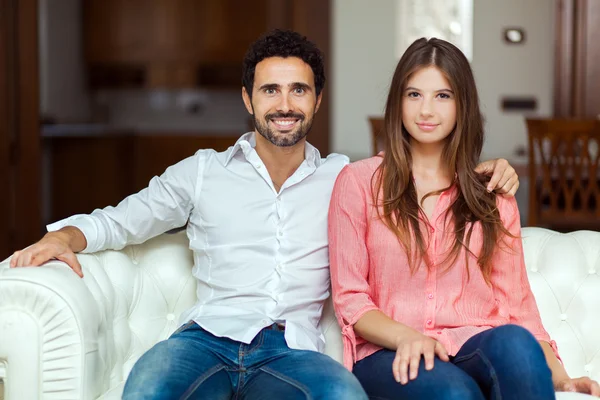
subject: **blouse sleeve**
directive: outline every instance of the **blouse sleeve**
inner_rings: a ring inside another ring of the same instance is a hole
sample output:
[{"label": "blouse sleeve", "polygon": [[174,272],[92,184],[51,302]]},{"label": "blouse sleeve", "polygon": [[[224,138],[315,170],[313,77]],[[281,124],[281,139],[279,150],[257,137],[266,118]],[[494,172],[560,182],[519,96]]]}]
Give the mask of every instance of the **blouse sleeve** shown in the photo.
[{"label": "blouse sleeve", "polygon": [[548,342],[556,355],[560,359],[555,341],[552,340],[543,326],[537,305],[529,283],[525,264],[521,233],[520,216],[515,197],[503,197],[498,200],[500,215],[505,227],[513,237],[506,237],[498,243],[500,247],[495,256],[492,278],[494,287],[506,306],[510,317],[510,322],[523,327],[530,331],[537,340]]},{"label": "blouse sleeve", "polygon": [[[344,366],[351,370],[356,358],[356,337],[353,326],[366,312],[378,309],[371,297],[371,289],[368,282],[369,264],[369,257],[366,243],[368,199],[370,195],[359,183],[350,165],[346,166],[339,175],[333,190],[329,211],[329,248],[333,303],[337,318],[342,330],[344,346]],[[366,187],[370,187],[370,175],[367,183]]]}]

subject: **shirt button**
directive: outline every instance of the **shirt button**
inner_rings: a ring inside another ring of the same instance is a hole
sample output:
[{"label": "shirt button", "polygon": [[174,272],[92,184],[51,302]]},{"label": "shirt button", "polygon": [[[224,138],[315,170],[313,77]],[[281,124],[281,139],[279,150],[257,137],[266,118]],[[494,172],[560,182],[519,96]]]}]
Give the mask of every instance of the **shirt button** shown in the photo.
[{"label": "shirt button", "polygon": [[278,237],[282,237],[283,236],[283,232],[282,231],[278,231],[277,234]]},{"label": "shirt button", "polygon": [[175,315],[171,313],[170,313],[166,315],[166,319],[169,321],[171,321],[175,319]]},{"label": "shirt button", "polygon": [[427,295],[428,299],[433,299],[434,297],[435,296],[431,293],[430,293]]},{"label": "shirt button", "polygon": [[281,271],[283,267],[281,264],[278,264],[276,267],[277,271]]},{"label": "shirt button", "polygon": [[258,170],[259,168],[260,170],[261,166],[260,164],[256,164],[255,166]]},{"label": "shirt button", "polygon": [[428,326],[431,326],[433,321],[430,319],[429,318],[426,322]]}]

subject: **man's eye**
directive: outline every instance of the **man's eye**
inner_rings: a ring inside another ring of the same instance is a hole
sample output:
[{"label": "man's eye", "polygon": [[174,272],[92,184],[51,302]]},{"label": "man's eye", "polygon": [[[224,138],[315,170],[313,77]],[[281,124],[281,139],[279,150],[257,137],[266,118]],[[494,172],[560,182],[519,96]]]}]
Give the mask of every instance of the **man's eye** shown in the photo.
[{"label": "man's eye", "polygon": [[305,93],[305,89],[303,88],[297,88],[294,90],[296,94],[301,94]]},{"label": "man's eye", "polygon": [[265,93],[271,95],[271,94],[275,94],[275,89],[265,89]]}]

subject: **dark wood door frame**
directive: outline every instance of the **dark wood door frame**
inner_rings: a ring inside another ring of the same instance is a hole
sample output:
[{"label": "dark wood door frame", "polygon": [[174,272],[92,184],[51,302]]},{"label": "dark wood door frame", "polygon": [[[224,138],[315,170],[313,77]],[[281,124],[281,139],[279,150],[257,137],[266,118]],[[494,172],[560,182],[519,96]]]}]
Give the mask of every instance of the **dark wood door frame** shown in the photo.
[{"label": "dark wood door frame", "polygon": [[38,36],[38,7],[37,0],[0,0],[0,186],[3,190],[0,194],[0,259],[8,256],[11,252],[34,242],[41,235],[41,190],[40,185],[41,163],[39,124]]},{"label": "dark wood door frame", "polygon": [[554,102],[554,115],[565,117],[573,115],[573,104],[572,104],[574,79],[573,74],[574,65],[573,60],[574,51],[573,47],[575,2],[572,0],[558,0],[556,7],[555,56],[555,68],[554,73],[555,77]]},{"label": "dark wood door frame", "polygon": [[598,36],[600,19],[600,2],[593,0],[558,0],[556,12],[555,51],[555,66],[554,115],[558,117],[596,118],[600,110],[597,94],[600,85],[598,78],[600,71],[597,60],[600,55],[600,47],[594,39]]}]

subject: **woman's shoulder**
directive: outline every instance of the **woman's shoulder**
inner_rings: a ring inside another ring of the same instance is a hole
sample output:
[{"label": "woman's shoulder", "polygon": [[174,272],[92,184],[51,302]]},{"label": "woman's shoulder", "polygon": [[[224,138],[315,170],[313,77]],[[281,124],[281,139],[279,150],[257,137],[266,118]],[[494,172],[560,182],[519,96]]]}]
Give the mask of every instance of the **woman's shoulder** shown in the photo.
[{"label": "woman's shoulder", "polygon": [[373,174],[381,164],[383,160],[383,157],[379,155],[373,157],[353,162],[347,165],[345,168],[348,172],[353,174],[356,178],[371,178]]},{"label": "woman's shoulder", "polygon": [[342,170],[337,178],[336,185],[339,188],[344,187],[346,190],[348,187],[361,188],[361,190],[366,190],[372,187],[374,174],[384,158],[376,156],[347,164]]},{"label": "woman's shoulder", "polygon": [[510,196],[498,194],[496,197],[496,203],[500,216],[503,221],[511,220],[514,216],[519,214],[518,205],[515,196]]}]

